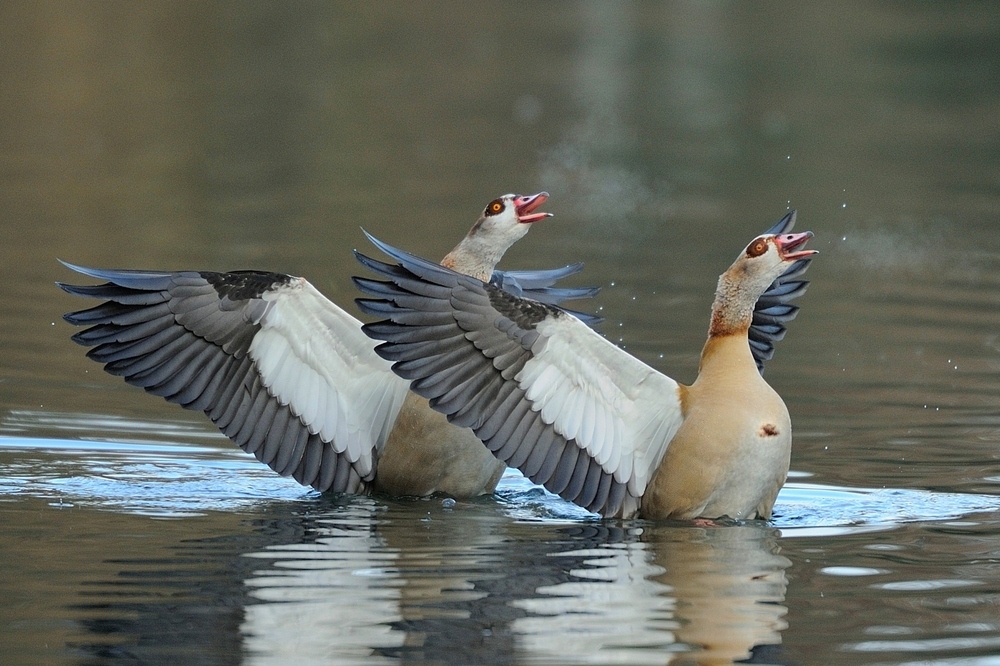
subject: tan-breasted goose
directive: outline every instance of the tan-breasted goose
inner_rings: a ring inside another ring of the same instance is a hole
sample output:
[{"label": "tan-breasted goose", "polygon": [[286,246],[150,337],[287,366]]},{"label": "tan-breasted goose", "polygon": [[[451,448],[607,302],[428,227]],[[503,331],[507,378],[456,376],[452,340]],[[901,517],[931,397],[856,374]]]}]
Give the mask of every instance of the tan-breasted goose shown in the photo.
[{"label": "tan-breasted goose", "polygon": [[[105,300],[99,306],[65,315],[68,323],[90,327],[73,336],[74,341],[91,348],[87,357],[104,364],[107,372],[190,409],[201,410],[234,442],[279,473],[322,491],[361,493],[374,490],[397,495],[424,495],[437,492],[463,497],[492,492],[505,466],[488,453],[470,430],[452,425],[421,398],[408,392],[406,383],[391,372],[390,365],[373,352],[374,342],[361,332],[361,322],[327,299],[303,278],[268,272],[165,272],[91,269],[67,264],[69,268],[107,283],[89,286],[58,284],[68,293]],[[549,198],[545,192],[530,196],[506,195],[491,202],[467,235],[444,259],[446,266],[495,283],[498,288],[552,303],[592,296],[597,289],[551,287],[558,280],[581,270],[581,263],[554,270],[501,272],[492,270],[508,248],[527,233],[531,223],[551,215],[537,210]]]},{"label": "tan-breasted goose", "polygon": [[357,300],[362,310],[385,320],[363,326],[366,333],[385,342],[375,349],[409,385],[455,424],[471,427],[496,457],[562,497],[604,516],[689,519],[726,517],[767,519],[789,469],[791,422],[783,401],[763,379],[761,368],[798,309],[787,302],[804,291],[806,282],[794,279],[803,273],[815,251],[801,249],[812,233],[788,234],[795,220],[794,211],[749,244],[719,280],[697,379],[691,386],[683,386],[631,356],[562,310],[520,297],[371,240],[400,264],[388,265],[356,253],[361,262],[387,280],[354,279],[361,290],[378,298]]}]

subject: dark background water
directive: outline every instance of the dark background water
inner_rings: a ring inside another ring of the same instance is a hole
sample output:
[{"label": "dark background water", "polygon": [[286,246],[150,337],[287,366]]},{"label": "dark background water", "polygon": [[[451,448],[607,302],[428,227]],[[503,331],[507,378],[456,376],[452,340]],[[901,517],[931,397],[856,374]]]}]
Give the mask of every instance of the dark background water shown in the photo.
[{"label": "dark background water", "polygon": [[[467,663],[732,661],[799,664],[1000,664],[1000,48],[1000,12],[991,3],[595,2],[535,3],[8,3],[0,6],[0,308],[0,650],[12,663],[179,662]],[[457,503],[321,498],[257,466],[199,418],[107,377],[72,344],[60,314],[81,305],[52,286],[71,277],[55,260],[114,267],[278,270],[305,276],[333,300],[349,307],[362,228],[419,254],[439,259],[463,235],[487,201],[501,193],[546,189],[553,214],[507,254],[504,266],[517,268],[587,263],[578,284],[599,284],[607,337],[679,381],[693,381],[716,277],[746,243],[792,206],[819,251],[801,313],[766,370],[796,424],[791,481],[779,498],[773,524],[716,528],[596,521],[511,475],[496,498]]]}]

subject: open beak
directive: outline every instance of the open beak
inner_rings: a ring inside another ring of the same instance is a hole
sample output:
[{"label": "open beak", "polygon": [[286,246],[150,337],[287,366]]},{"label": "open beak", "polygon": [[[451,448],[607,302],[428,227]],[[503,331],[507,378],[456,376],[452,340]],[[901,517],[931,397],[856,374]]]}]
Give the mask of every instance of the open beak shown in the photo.
[{"label": "open beak", "polygon": [[775,236],[775,242],[781,256],[784,261],[795,261],[816,254],[816,250],[796,250],[804,245],[813,236],[812,232],[807,231],[802,233],[786,234]]},{"label": "open beak", "polygon": [[533,212],[547,201],[549,197],[548,192],[541,192],[534,195],[526,196],[516,196],[513,202],[518,220],[522,223],[531,223],[552,216],[552,213],[540,212]]}]

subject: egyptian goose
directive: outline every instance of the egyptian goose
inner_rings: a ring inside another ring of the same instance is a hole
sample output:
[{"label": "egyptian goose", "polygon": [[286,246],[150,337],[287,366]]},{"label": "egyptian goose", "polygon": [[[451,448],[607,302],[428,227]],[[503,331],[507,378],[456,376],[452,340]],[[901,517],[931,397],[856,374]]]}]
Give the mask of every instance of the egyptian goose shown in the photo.
[{"label": "egyptian goose", "polygon": [[766,233],[754,239],[720,278],[696,382],[686,387],[634,358],[564,311],[510,293],[371,240],[400,264],[387,265],[355,252],[360,262],[388,281],[354,278],[358,288],[378,298],[357,300],[362,311],[385,320],[363,326],[363,332],[384,342],[375,349],[412,388],[454,424],[470,427],[496,457],[568,500],[606,517],[768,519],[789,467],[791,432],[789,414],[780,396],[763,380],[761,368],[798,309],[786,302],[804,291],[806,282],[793,279],[803,273],[815,251],[801,249],[812,233],[788,234],[796,218],[793,210]]},{"label": "egyptian goose", "polygon": [[[424,496],[436,492],[465,497],[492,492],[504,468],[467,429],[450,425],[445,417],[429,408],[426,400],[408,392],[407,383],[392,373],[389,364],[373,352],[374,342],[361,332],[361,322],[324,297],[306,279],[268,272],[164,272],[92,269],[66,264],[71,269],[107,283],[88,286],[58,284],[66,292],[105,300],[96,307],[66,314],[66,322],[89,327],[73,336],[107,372],[190,409],[202,410],[230,439],[276,471],[322,491]],[[500,289],[549,302],[593,296],[596,288],[551,289],[553,283],[582,269],[581,263],[547,271],[492,271],[506,250],[529,231],[530,224],[551,215],[537,210],[549,198],[545,192],[530,196],[506,195],[490,202],[474,226],[442,262],[453,270],[493,282]]]}]

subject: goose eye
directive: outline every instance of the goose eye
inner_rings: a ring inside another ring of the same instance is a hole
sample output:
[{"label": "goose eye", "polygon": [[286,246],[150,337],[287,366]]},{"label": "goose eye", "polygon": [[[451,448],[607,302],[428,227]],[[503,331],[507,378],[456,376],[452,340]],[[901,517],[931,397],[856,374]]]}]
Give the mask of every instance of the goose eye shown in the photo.
[{"label": "goose eye", "polygon": [[756,257],[765,253],[768,246],[766,240],[762,239],[757,239],[748,246],[746,251],[747,257]]},{"label": "goose eye", "polygon": [[485,215],[490,216],[495,215],[501,213],[505,209],[505,205],[502,200],[496,199],[487,206],[485,210]]}]

